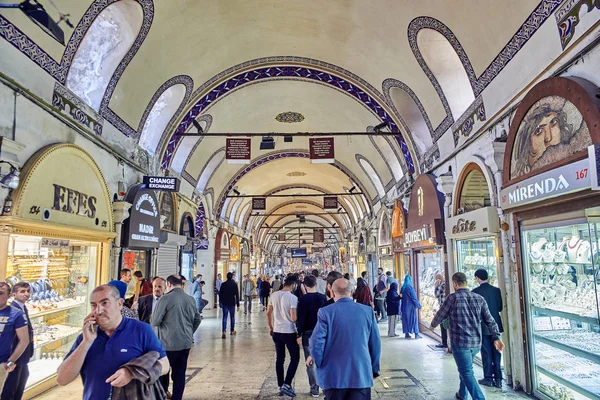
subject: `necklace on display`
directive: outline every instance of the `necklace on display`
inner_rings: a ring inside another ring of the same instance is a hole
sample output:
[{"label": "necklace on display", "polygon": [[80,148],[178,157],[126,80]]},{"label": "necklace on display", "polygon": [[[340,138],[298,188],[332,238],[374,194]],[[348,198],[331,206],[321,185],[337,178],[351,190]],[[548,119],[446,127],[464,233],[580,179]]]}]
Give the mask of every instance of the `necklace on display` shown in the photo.
[{"label": "necklace on display", "polygon": [[576,262],[579,263],[585,263],[589,262],[590,258],[590,252],[591,246],[590,242],[584,240],[578,248],[576,254]]},{"label": "necklace on display", "polygon": [[573,236],[567,243],[567,248],[568,258],[569,262],[574,263],[578,262],[577,261],[577,250],[578,248],[581,244],[581,239],[577,236]]}]

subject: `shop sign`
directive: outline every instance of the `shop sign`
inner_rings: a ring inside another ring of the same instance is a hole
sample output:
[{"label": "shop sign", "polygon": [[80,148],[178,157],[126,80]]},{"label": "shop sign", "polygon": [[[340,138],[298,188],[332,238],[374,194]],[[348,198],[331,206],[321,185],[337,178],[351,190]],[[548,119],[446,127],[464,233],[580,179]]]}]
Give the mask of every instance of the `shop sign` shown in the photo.
[{"label": "shop sign", "polygon": [[496,207],[485,207],[477,210],[456,216],[448,219],[447,224],[451,227],[449,232],[447,232],[448,238],[457,238],[472,237],[480,235],[493,234],[499,232],[499,217]]},{"label": "shop sign", "polygon": [[322,228],[314,228],[313,231],[313,242],[317,243],[321,243],[324,242],[324,229]]},{"label": "shop sign", "polygon": [[226,159],[228,164],[249,164],[251,159],[251,139],[229,138],[226,141]]},{"label": "shop sign", "polygon": [[310,138],[309,141],[310,157],[311,163],[315,164],[320,163],[335,163],[334,138]]},{"label": "shop sign", "polygon": [[143,182],[146,186],[147,189],[154,190],[162,191],[177,192],[179,191],[180,183],[179,179],[175,177],[153,176],[143,176]]},{"label": "shop sign", "polygon": [[158,211],[157,200],[153,190],[142,189],[143,185],[135,185],[129,191],[125,200],[133,204],[130,210],[130,217],[125,221],[124,228],[125,232],[124,239],[124,248],[158,248],[160,237],[160,216]]},{"label": "shop sign", "polygon": [[329,211],[337,211],[339,207],[338,200],[337,196],[327,196],[323,198],[324,204],[324,210]]},{"label": "shop sign", "polygon": [[41,245],[41,247],[48,248],[59,248],[68,249],[69,247],[70,242],[69,240],[59,239],[46,238],[42,238]]},{"label": "shop sign", "polygon": [[591,186],[590,168],[588,159],[584,159],[540,174],[536,176],[523,180],[516,184],[507,187],[501,190],[500,195],[502,209],[508,209],[543,200],[587,189]]},{"label": "shop sign", "polygon": [[282,233],[278,234],[278,240],[282,242],[285,242],[286,241],[286,237],[285,233]]},{"label": "shop sign", "polygon": [[405,250],[404,236],[400,237],[396,237],[392,238],[392,244],[393,252],[396,253],[401,252]]},{"label": "shop sign", "polygon": [[404,235],[405,227],[405,218],[403,206],[401,201],[396,200],[395,205],[393,212],[392,219],[392,238],[398,237],[402,237]]},{"label": "shop sign", "polygon": [[418,229],[406,232],[404,236],[404,242],[406,246],[409,246],[420,242],[427,241],[432,238],[431,233],[431,226],[428,225]]},{"label": "shop sign", "polygon": [[389,256],[393,253],[392,252],[391,246],[384,246],[379,248],[379,253],[381,257]]},{"label": "shop sign", "polygon": [[600,144],[596,144],[588,147],[588,152],[590,168],[591,186],[593,190],[600,190]]},{"label": "shop sign", "polygon": [[264,197],[256,197],[252,198],[252,211],[261,212],[267,211],[266,210],[266,198]]}]

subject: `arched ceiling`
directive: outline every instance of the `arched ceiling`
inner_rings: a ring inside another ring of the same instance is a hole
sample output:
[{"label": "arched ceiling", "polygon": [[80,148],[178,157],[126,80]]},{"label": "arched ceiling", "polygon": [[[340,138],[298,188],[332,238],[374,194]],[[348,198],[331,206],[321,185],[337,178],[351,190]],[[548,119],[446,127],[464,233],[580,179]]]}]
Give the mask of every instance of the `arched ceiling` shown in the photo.
[{"label": "arched ceiling", "polygon": [[[420,158],[452,124],[476,94],[474,84],[536,9],[546,2],[537,0],[511,0],[499,1],[461,0],[450,1],[344,0],[317,1],[241,0],[60,0],[59,7],[77,27],[74,31],[65,27],[66,48],[49,38],[20,13],[1,10],[0,15],[16,26],[56,62],[43,68],[64,85],[73,54],[91,23],[107,5],[124,2],[143,10],[143,25],[135,43],[114,74],[98,112],[126,135],[138,138],[152,108],[170,85],[185,84],[185,95],[174,96],[180,104],[160,105],[174,115],[160,119],[171,122],[162,136],[155,155],[157,164],[182,177],[205,194],[211,193],[206,204],[214,218],[221,218],[263,237],[259,245],[270,243],[259,230],[262,223],[298,226],[295,213],[322,213],[322,197],[268,198],[268,211],[291,215],[254,217],[248,211],[249,198],[236,201],[226,200],[233,187],[245,194],[340,193],[353,186],[365,196],[346,196],[340,200],[345,215],[311,215],[305,226],[340,226],[347,229],[373,214],[370,209],[412,171],[419,172]],[[367,137],[335,137],[336,164],[311,164],[307,155],[308,137],[295,137],[292,144],[277,138],[274,152],[259,150],[260,137],[252,139],[252,161],[250,166],[232,165],[212,157],[225,146],[225,138],[177,138],[172,132],[196,132],[190,120],[202,120],[207,132],[364,132],[384,119],[399,136],[390,138],[383,149]],[[280,112],[297,112],[305,118],[299,123],[281,123],[274,119]],[[286,67],[284,74],[264,69]],[[461,75],[460,85],[451,77]],[[437,72],[441,78],[439,82],[432,76]],[[398,162],[388,160],[397,155]]]}]

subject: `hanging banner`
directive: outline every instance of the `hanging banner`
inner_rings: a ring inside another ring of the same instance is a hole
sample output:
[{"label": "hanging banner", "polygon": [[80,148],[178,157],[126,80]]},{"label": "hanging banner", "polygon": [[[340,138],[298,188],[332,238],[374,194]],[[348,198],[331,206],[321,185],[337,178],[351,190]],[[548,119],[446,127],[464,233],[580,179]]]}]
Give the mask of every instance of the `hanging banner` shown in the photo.
[{"label": "hanging banner", "polygon": [[313,229],[313,242],[316,243],[320,243],[324,242],[324,229],[320,228],[317,228]]},{"label": "hanging banner", "polygon": [[324,197],[324,210],[329,211],[336,211],[339,207],[337,196],[326,196],[328,197]]},{"label": "hanging banner", "polygon": [[322,163],[335,163],[334,144],[334,138],[309,138],[309,146],[311,163],[315,164]]},{"label": "hanging banner", "polygon": [[282,233],[278,234],[278,240],[282,242],[285,242],[286,241],[286,237],[285,233]]},{"label": "hanging banner", "polygon": [[256,198],[252,198],[252,211],[257,212],[262,212],[266,211],[266,198],[264,197],[254,197]]},{"label": "hanging banner", "polygon": [[251,139],[229,138],[226,141],[226,159],[228,164],[249,164],[251,157]]}]

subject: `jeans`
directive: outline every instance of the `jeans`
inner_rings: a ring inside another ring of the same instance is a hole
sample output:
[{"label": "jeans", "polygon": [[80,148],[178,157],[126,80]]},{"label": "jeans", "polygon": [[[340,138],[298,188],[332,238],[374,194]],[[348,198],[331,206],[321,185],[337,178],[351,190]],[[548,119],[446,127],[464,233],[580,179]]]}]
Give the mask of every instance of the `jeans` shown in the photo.
[{"label": "jeans", "polygon": [[480,349],[479,348],[453,347],[452,352],[456,364],[458,369],[460,380],[460,385],[458,395],[460,398],[466,400],[468,397],[467,392],[472,395],[473,400],[485,400],[485,398],[474,375],[472,364],[473,360]]},{"label": "jeans", "polygon": [[377,299],[376,297],[375,301],[376,309],[378,309],[380,313],[381,317],[381,319],[385,320],[388,318],[385,306],[386,306],[384,298],[380,299]]},{"label": "jeans", "polygon": [[[285,383],[291,386],[293,380],[299,364],[300,358],[300,350],[297,342],[295,333],[278,333],[274,332],[272,336],[274,342],[276,351],[276,371],[279,388]],[[290,362],[284,380],[284,366],[286,351],[286,347],[290,354]]]},{"label": "jeans", "polygon": [[395,331],[398,319],[398,315],[389,315],[388,318],[388,336],[392,337],[397,335]]},{"label": "jeans", "polygon": [[12,372],[7,375],[6,380],[4,384],[0,398],[3,400],[20,400],[22,399],[29,373],[28,365],[25,363],[23,364],[17,364],[15,368]]},{"label": "jeans", "polygon": [[173,381],[172,400],[180,400],[182,399],[185,387],[185,377],[190,349],[183,349],[185,350],[173,351],[166,351],[171,369],[170,373],[167,374],[160,377],[160,382],[166,392],[168,390],[169,382],[169,374]]},{"label": "jeans", "polygon": [[[314,361],[311,366],[307,368],[307,373],[310,387],[311,391],[318,391],[319,388],[316,381],[316,366]],[[309,340],[312,334],[312,331],[305,331],[302,335],[302,343],[305,361],[310,356],[309,345]]]},{"label": "jeans", "polygon": [[494,380],[502,380],[501,361],[501,353],[497,351],[494,345],[494,341],[492,335],[482,335],[482,340],[481,355],[484,373],[484,377],[488,382],[492,382]]},{"label": "jeans", "polygon": [[232,333],[235,329],[235,306],[226,306],[222,305],[223,312],[222,321],[222,331],[225,332],[227,331],[227,317],[229,313],[230,319],[230,330]]},{"label": "jeans", "polygon": [[268,306],[269,300],[269,296],[263,296],[263,305],[266,309]]},{"label": "jeans", "polygon": [[251,312],[252,306],[252,296],[250,295],[245,295],[244,297],[245,301],[244,306],[244,312]]},{"label": "jeans", "polygon": [[326,400],[371,400],[371,388],[361,388],[359,389],[330,389],[324,390]]}]

